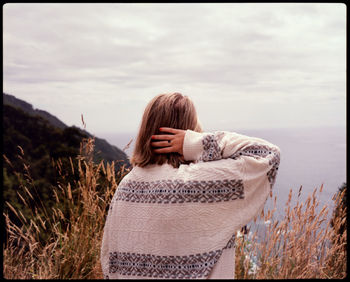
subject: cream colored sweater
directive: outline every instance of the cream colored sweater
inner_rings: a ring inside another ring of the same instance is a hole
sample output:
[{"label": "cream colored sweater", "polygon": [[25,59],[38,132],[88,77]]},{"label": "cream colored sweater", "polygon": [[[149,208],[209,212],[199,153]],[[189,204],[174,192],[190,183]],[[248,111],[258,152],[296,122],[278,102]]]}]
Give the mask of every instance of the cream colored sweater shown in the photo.
[{"label": "cream colored sweater", "polygon": [[184,140],[183,151],[185,159],[193,163],[175,168],[168,164],[161,165],[150,165],[144,168],[135,167],[121,181],[111,202],[104,230],[101,252],[101,263],[104,277],[109,279],[120,278],[142,279],[155,278],[234,278],[235,242],[235,233],[255,217],[263,207],[274,184],[280,160],[280,151],[278,147],[262,139],[224,131],[212,133],[198,133],[187,129]]}]

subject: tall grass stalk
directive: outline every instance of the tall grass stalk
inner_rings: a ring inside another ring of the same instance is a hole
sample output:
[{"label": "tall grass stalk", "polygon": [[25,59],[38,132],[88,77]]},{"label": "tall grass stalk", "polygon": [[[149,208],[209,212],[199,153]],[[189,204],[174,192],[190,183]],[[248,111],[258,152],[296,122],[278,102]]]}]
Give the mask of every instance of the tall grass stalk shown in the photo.
[{"label": "tall grass stalk", "polygon": [[[327,220],[328,209],[327,204],[320,208],[316,189],[307,198],[304,202],[299,202],[300,188],[297,203],[291,207],[292,191],[291,189],[285,208],[285,214],[281,221],[275,220],[273,216],[276,209],[276,196],[274,200],[274,208],[265,212],[263,211],[257,219],[270,223],[260,241],[257,240],[258,228],[249,236],[237,236],[235,273],[237,279],[272,279],[325,278],[345,278],[347,266],[347,240],[346,227],[343,233],[339,232],[342,226],[346,221],[346,208],[341,209],[337,216]],[[336,207],[345,196],[346,190],[333,197]],[[323,186],[321,186],[318,192],[322,192]],[[330,226],[333,219],[333,227]]]},{"label": "tall grass stalk", "polygon": [[[118,181],[127,171],[122,168],[116,176],[114,168],[114,162],[104,165],[103,161],[96,165],[92,160],[94,145],[94,140],[90,138],[81,142],[80,154],[76,161],[79,169],[79,180],[74,183],[58,183],[53,189],[57,205],[51,208],[51,214],[44,205],[37,204],[31,208],[32,214],[30,219],[24,217],[20,210],[16,210],[10,203],[6,203],[10,209],[22,223],[20,227],[12,222],[8,214],[4,214],[7,234],[7,243],[4,247],[4,264],[3,271],[6,279],[96,279],[102,277],[99,255],[105,219],[109,204],[113,195],[116,190]],[[29,170],[27,166],[27,181],[23,185],[23,192],[18,194],[26,207],[34,198],[30,191],[32,190]],[[56,166],[59,173],[64,177],[64,169],[61,162],[57,161]],[[104,186],[99,189],[100,177],[103,177]],[[70,159],[72,173],[74,174],[73,160]],[[47,234],[43,242],[42,238],[43,232]],[[50,213],[51,217],[46,216]]]}]

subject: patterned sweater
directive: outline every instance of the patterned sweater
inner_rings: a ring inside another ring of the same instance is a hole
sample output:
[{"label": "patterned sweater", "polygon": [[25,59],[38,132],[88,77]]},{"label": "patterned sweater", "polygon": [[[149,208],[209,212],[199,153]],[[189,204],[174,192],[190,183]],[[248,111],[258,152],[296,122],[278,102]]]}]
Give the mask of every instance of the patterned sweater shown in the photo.
[{"label": "patterned sweater", "polygon": [[187,129],[184,140],[183,151],[185,160],[193,162],[175,168],[168,164],[160,165],[150,165],[143,168],[135,166],[121,181],[112,199],[106,220],[101,250],[101,262],[104,278],[139,278],[143,279],[154,278],[234,278],[235,243],[235,233],[255,217],[262,209],[274,184],[280,160],[280,151],[278,147],[262,139],[224,131],[212,133],[199,133]]}]

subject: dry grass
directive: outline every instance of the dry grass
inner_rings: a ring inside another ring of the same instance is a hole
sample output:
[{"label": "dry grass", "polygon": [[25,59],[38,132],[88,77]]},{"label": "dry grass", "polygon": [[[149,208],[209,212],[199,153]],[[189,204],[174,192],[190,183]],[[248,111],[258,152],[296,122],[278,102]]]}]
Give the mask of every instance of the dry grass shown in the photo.
[{"label": "dry grass", "polygon": [[[13,208],[10,203],[6,203],[22,222],[21,228],[11,222],[8,215],[4,213],[6,224],[8,245],[4,247],[4,277],[8,279],[95,279],[102,278],[102,273],[100,265],[100,248],[107,209],[111,199],[117,187],[117,182],[127,171],[122,169],[116,176],[113,162],[105,167],[104,163],[94,164],[92,160],[93,146],[93,139],[85,139],[81,145],[81,153],[77,160],[78,164],[80,180],[73,184],[69,183],[65,185],[58,183],[57,187],[53,187],[57,203],[59,208],[52,206],[52,217],[47,217],[48,212],[44,206],[38,204],[33,208],[32,219],[28,219],[23,216],[20,210]],[[24,193],[19,195],[25,205],[34,199],[30,191],[32,187],[23,186]],[[103,193],[98,192],[99,180],[103,175],[104,179]],[[64,171],[59,160],[56,165],[59,172],[63,175]],[[30,174],[27,167],[27,186],[30,186]],[[44,243],[42,239],[42,232],[48,233]],[[71,160],[71,171],[74,173],[73,161]],[[78,194],[73,197],[73,193]]]},{"label": "dry grass", "polygon": [[[286,204],[284,217],[280,222],[274,219],[273,215],[276,210],[276,197],[274,200],[274,209],[262,213],[259,218],[265,222],[270,222],[264,235],[264,238],[259,242],[256,240],[258,229],[248,238],[245,236],[238,236],[236,243],[236,265],[235,270],[236,278],[241,279],[287,279],[336,278],[338,279],[346,277],[347,261],[347,251],[346,253],[347,239],[346,229],[342,235],[339,231],[343,223],[346,224],[346,208],[342,209],[337,217],[334,218],[332,229],[331,224],[331,220],[327,220],[328,209],[325,204],[322,208],[318,206],[317,187],[308,197],[305,202],[299,203],[300,189],[297,203],[291,208],[292,189],[290,191],[288,200]],[[334,199],[337,205],[345,195],[346,189]],[[322,185],[318,192],[322,192],[323,187]]]},{"label": "dry grass", "polygon": [[[115,176],[114,163],[108,164],[106,168],[103,163],[94,164],[92,160],[93,140],[89,138],[82,143],[80,156],[76,161],[78,165],[79,175],[79,181],[72,183],[59,183],[54,189],[57,204],[63,204],[52,208],[52,217],[47,217],[48,212],[41,204],[32,208],[32,219],[25,218],[21,211],[12,207],[10,203],[6,203],[12,211],[22,222],[23,226],[19,227],[9,220],[9,216],[5,213],[7,236],[7,244],[4,248],[4,277],[8,279],[98,279],[103,278],[100,263],[100,249],[104,225],[109,203],[118,186],[118,182],[128,171],[122,170]],[[291,206],[292,190],[286,205],[284,219],[280,222],[274,220],[275,208],[260,215],[260,219],[271,222],[266,231],[265,236],[259,243],[256,239],[257,233],[250,237],[237,237],[236,244],[236,273],[235,278],[242,279],[318,278],[344,278],[346,274],[346,229],[344,235],[338,235],[337,231],[346,219],[346,210],[342,210],[340,214],[334,221],[334,229],[327,220],[328,207],[320,207],[317,198],[317,188],[304,202]],[[23,192],[20,196],[24,204],[28,205],[34,198],[30,190],[31,177],[27,167],[26,176],[28,180],[23,186]],[[62,165],[58,160],[56,165],[59,172],[64,175]],[[102,189],[98,189],[102,176],[104,180]],[[74,173],[73,161],[71,160],[71,169]],[[254,269],[253,258],[258,266]],[[338,195],[337,202],[344,195]],[[41,234],[46,234],[44,241]]]}]

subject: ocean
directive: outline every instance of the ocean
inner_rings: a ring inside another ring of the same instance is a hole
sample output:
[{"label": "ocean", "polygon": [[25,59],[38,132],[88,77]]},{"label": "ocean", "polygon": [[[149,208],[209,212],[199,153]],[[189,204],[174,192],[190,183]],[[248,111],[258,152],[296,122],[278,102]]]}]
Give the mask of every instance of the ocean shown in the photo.
[{"label": "ocean", "polygon": [[[275,216],[277,218],[282,218],[290,189],[293,189],[292,204],[296,202],[299,189],[302,185],[302,189],[299,201],[303,201],[313,192],[315,188],[319,188],[323,183],[323,192],[319,195],[320,207],[326,204],[330,207],[329,217],[333,204],[332,196],[336,193],[343,182],[346,182],[346,127],[320,127],[318,128],[299,128],[243,130],[231,130],[233,131],[250,136],[262,138],[280,147],[281,151],[281,161],[276,181],[273,190],[273,198],[277,196],[277,210]],[[129,133],[113,133],[105,134],[99,137],[104,138],[110,143],[122,149],[133,139],[129,149],[125,149],[126,155],[131,156],[137,133],[131,132]],[[270,198],[265,205],[265,209],[271,209],[273,201]]]}]

